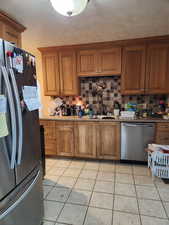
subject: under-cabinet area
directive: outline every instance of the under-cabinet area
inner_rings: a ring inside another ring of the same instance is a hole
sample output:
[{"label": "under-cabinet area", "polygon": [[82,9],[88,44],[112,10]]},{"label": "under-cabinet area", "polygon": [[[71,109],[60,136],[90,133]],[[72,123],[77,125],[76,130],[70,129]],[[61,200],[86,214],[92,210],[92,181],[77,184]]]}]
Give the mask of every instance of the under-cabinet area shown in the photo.
[{"label": "under-cabinet area", "polygon": [[[77,120],[67,121],[63,119],[59,121],[60,120],[49,120],[41,119],[40,124],[44,126],[45,146],[45,154],[53,156],[61,156],[99,159],[120,160],[121,144],[121,121],[92,121],[88,120],[88,121],[83,120],[81,121]],[[169,123],[165,122],[154,122],[155,126],[155,131],[153,141],[152,139],[150,143],[169,144]],[[130,123],[133,124],[133,122]]]}]

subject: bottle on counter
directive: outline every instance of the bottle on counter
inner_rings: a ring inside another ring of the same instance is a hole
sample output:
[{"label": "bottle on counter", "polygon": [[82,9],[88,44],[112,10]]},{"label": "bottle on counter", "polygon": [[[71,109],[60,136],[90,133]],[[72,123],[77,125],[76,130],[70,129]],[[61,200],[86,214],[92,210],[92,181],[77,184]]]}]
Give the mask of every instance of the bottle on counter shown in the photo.
[{"label": "bottle on counter", "polygon": [[114,108],[113,112],[115,117],[118,117],[120,115],[120,111],[121,107],[119,102],[117,101],[115,101],[114,104]]}]

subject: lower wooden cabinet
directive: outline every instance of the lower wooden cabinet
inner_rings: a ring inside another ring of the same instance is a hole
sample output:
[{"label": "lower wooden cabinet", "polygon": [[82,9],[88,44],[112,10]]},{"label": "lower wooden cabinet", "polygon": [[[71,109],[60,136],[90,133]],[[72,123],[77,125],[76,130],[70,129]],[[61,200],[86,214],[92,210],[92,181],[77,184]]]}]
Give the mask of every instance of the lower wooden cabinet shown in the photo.
[{"label": "lower wooden cabinet", "polygon": [[156,128],[156,134],[155,141],[158,145],[159,144],[169,145],[169,123],[157,123]]},{"label": "lower wooden cabinet", "polygon": [[116,122],[100,122],[98,126],[97,139],[97,152],[98,158],[103,159],[110,159],[119,160],[120,158],[120,123]]},{"label": "lower wooden cabinet", "polygon": [[63,121],[41,120],[40,124],[44,126],[45,136],[45,151],[46,155],[57,156],[66,156],[73,157],[90,158],[109,159],[113,159],[117,160],[120,159],[120,123],[116,122],[91,122],[85,121],[79,122]]},{"label": "lower wooden cabinet", "polygon": [[79,157],[96,158],[97,144],[97,136],[96,131],[97,133],[97,127],[95,123],[93,122],[79,122],[75,123],[75,156]]},{"label": "lower wooden cabinet", "polygon": [[74,156],[75,141],[74,140],[74,127],[73,123],[69,122],[71,123],[65,122],[67,123],[61,122],[56,122],[56,141],[57,155],[62,156]]},{"label": "lower wooden cabinet", "polygon": [[41,119],[40,124],[43,125],[44,129],[44,136],[45,150],[45,154],[48,155],[54,156],[57,155],[56,142],[56,134],[55,121],[42,120]]}]

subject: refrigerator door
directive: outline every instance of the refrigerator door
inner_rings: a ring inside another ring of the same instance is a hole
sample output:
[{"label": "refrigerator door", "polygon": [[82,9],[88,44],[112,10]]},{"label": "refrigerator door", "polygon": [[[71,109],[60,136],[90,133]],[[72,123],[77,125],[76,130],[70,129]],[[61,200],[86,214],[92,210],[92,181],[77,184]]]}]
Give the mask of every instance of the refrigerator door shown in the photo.
[{"label": "refrigerator door", "polygon": [[31,178],[28,177],[24,183],[23,181],[23,184],[18,186],[10,195],[10,196],[0,203],[0,225],[39,225],[42,223],[43,213],[43,202],[42,181],[42,175],[40,171],[38,171],[33,177],[31,173]]},{"label": "refrigerator door", "polygon": [[[41,157],[40,148],[40,131],[38,110],[29,111],[24,103],[23,99],[23,95],[22,91],[24,86],[37,86],[36,78],[35,59],[33,56],[21,49],[17,48],[8,42],[4,42],[5,53],[5,57],[6,67],[8,68],[15,101],[15,106],[17,118],[17,134],[18,139],[17,141],[16,176],[16,181],[18,185],[32,170],[39,165]],[[17,68],[15,59],[20,60],[20,65],[19,69],[15,69]]]},{"label": "refrigerator door", "polygon": [[[4,70],[4,68],[3,63],[4,65],[3,50],[3,43],[1,39],[0,40],[0,95],[5,95],[7,98],[7,114],[6,112],[8,131],[9,129],[9,135],[5,137],[1,137],[0,140],[0,201],[11,191],[14,189],[15,185],[15,176],[14,169],[11,168],[12,161],[12,157],[13,159],[15,153],[16,147],[16,137],[14,133],[16,130],[16,124],[15,120],[16,120],[15,116],[14,105],[13,99],[10,92],[11,88],[8,77],[8,75]],[[14,123],[10,123],[13,119]],[[13,157],[12,156],[12,151],[13,153]]]}]

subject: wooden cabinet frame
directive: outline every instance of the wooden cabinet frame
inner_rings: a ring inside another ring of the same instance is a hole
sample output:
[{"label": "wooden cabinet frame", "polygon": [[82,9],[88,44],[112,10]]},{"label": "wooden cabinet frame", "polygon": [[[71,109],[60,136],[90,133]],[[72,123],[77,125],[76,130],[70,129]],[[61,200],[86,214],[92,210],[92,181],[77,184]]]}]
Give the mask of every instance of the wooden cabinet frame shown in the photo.
[{"label": "wooden cabinet frame", "polygon": [[75,156],[77,157],[92,158],[96,158],[97,148],[97,127],[95,123],[93,122],[88,122],[82,121],[84,122],[75,122]]},{"label": "wooden cabinet frame", "polygon": [[1,38],[10,42],[16,44],[16,46],[21,48],[21,33],[25,31],[27,29],[23,25],[19,23],[4,12],[0,10],[0,38]]},{"label": "wooden cabinet frame", "polygon": [[56,122],[56,141],[57,155],[62,156],[74,156],[75,143],[74,134],[74,126],[73,122]]},{"label": "wooden cabinet frame", "polygon": [[146,47],[145,45],[141,45],[139,46],[135,46],[125,47],[123,50],[122,70],[121,85],[121,93],[124,95],[143,94],[145,93],[145,89],[146,69]]},{"label": "wooden cabinet frame", "polygon": [[101,76],[106,75],[104,76],[120,75],[121,73],[121,48],[119,47],[110,47],[112,48],[93,49],[83,50],[79,50],[77,53],[77,70],[78,76],[87,76],[85,77],[92,76]]},{"label": "wooden cabinet frame", "polygon": [[97,127],[97,157],[100,159],[107,159],[120,160],[120,122],[99,122]]}]

